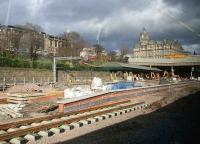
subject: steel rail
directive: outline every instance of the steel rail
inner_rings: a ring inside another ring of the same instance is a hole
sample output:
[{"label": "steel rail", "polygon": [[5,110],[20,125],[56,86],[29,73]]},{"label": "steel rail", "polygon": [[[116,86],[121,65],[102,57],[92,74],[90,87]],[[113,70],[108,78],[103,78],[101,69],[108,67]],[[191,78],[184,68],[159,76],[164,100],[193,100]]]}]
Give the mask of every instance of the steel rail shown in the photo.
[{"label": "steel rail", "polygon": [[75,118],[72,118],[67,120],[63,120],[55,122],[50,123],[48,124],[44,124],[39,126],[29,127],[31,128],[21,129],[16,131],[10,132],[5,133],[0,135],[0,141],[4,141],[9,140],[13,138],[14,138],[26,135],[27,134],[38,132],[43,130],[47,130],[49,129],[58,127],[64,125],[69,124],[73,122],[77,122],[81,120],[83,120],[97,116],[101,115],[115,111],[130,108],[139,105],[144,104],[144,102],[139,102],[141,103],[137,103],[124,106],[120,106],[116,108],[110,109],[103,111],[90,114],[89,114]]},{"label": "steel rail", "polygon": [[19,127],[23,125],[24,126],[28,125],[32,123],[43,122],[41,121],[56,119],[54,118],[59,118],[70,115],[75,115],[81,113],[92,111],[99,109],[110,107],[118,105],[123,104],[130,102],[130,100],[122,100],[124,101],[115,102],[107,104],[99,105],[101,106],[96,106],[81,110],[77,111],[70,112],[66,113],[62,113],[58,114],[45,116],[36,118],[32,118],[24,120],[17,121],[15,122],[11,122],[3,124],[0,125],[0,130],[6,130],[10,128],[14,128]]}]

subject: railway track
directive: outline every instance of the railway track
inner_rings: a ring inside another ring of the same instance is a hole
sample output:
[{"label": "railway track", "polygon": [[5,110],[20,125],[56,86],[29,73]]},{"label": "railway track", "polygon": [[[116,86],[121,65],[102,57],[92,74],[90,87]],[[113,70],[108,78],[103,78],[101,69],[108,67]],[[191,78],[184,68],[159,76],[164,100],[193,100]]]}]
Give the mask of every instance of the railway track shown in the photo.
[{"label": "railway track", "polygon": [[[40,139],[42,137],[50,136],[56,133],[63,133],[75,128],[79,127],[112,117],[116,116],[133,111],[140,110],[148,105],[143,102],[139,103],[132,103],[129,99],[136,96],[147,95],[158,93],[165,91],[169,93],[169,96],[175,94],[184,88],[188,88],[191,86],[199,86],[199,82],[190,82],[186,83],[174,84],[169,84],[158,86],[154,86],[144,88],[136,89],[125,91],[120,91],[116,94],[112,93],[103,97],[108,99],[106,103],[81,110],[80,110],[52,115],[42,117],[34,118],[3,124],[0,125],[0,144],[4,143],[25,143],[29,141],[33,141],[36,143],[38,142],[34,140]],[[78,103],[76,106],[80,107],[81,103]],[[112,97],[112,103],[110,101]]]},{"label": "railway track", "polygon": [[53,133],[61,133],[74,128],[83,126],[84,124],[88,124],[112,117],[133,111],[141,109],[147,106],[144,102],[138,103],[132,103],[128,100],[124,101],[108,104],[94,107],[78,111],[68,113],[64,113],[45,117],[35,118],[8,123],[0,125],[0,143],[23,143],[30,140],[35,139],[35,141],[38,137],[42,137],[45,135],[49,136]]},{"label": "railway track", "polygon": [[89,108],[77,111],[69,112],[65,113],[61,113],[57,114],[44,116],[35,118],[31,118],[17,121],[13,122],[6,123],[4,124],[0,124],[0,130],[7,130],[11,128],[20,128],[18,127],[29,125],[33,123],[39,123],[43,121],[51,120],[56,119],[63,117],[72,115],[76,115],[78,114],[92,111],[105,108],[110,107],[111,107],[122,104],[128,103],[131,101],[129,100],[125,100],[123,101],[115,102],[111,103],[98,106],[96,106]]}]

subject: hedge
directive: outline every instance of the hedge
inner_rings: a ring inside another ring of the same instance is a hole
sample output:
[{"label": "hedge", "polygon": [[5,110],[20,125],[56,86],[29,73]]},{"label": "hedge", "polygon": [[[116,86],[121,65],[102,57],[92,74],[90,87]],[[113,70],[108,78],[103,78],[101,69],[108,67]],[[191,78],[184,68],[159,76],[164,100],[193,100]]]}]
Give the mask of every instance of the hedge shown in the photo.
[{"label": "hedge", "polygon": [[[0,56],[0,67],[11,67],[26,68],[43,69],[52,69],[52,61],[49,59],[45,59],[35,60],[31,61],[30,59],[22,58],[19,57],[17,58],[4,57]],[[60,61],[58,62],[57,63],[57,69],[62,70],[75,70],[79,71],[80,70],[95,70],[96,68],[82,64],[81,64],[78,62],[68,62]]]}]

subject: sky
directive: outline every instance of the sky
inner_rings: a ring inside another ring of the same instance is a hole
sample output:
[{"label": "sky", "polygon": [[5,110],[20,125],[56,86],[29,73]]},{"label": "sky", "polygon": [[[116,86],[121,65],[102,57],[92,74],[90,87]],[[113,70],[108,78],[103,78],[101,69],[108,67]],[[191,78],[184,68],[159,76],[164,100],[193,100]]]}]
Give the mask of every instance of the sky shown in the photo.
[{"label": "sky", "polygon": [[138,41],[140,33],[144,27],[149,34],[151,39],[157,40],[170,39],[178,40],[182,45],[184,49],[191,52],[195,51],[200,54],[200,0],[121,0],[0,0],[0,24],[7,25],[25,24],[27,22],[40,25],[46,33],[51,34],[58,35],[64,32],[75,31],[80,33],[83,38],[91,44],[95,44],[98,38],[101,45],[111,50],[116,50],[122,48],[127,47],[131,50]]}]

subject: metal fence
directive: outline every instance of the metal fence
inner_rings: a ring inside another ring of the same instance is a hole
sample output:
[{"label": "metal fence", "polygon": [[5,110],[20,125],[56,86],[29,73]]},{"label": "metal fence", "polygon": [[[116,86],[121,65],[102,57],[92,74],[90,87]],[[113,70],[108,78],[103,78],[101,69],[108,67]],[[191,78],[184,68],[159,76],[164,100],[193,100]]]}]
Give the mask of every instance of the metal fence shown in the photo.
[{"label": "metal fence", "polygon": [[29,78],[25,77],[1,77],[0,75],[0,90],[4,91],[6,89],[12,86],[17,85],[24,85],[30,83],[36,84],[39,85],[46,85],[53,84],[53,78],[51,77],[27,77]]}]

